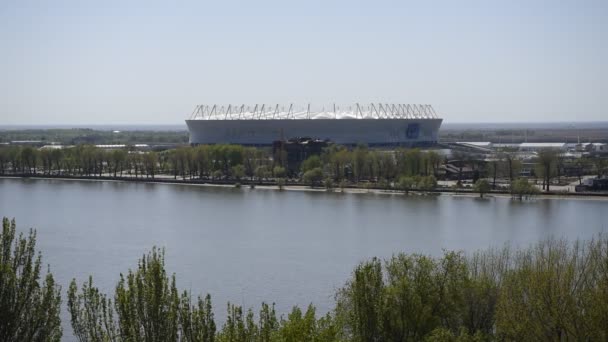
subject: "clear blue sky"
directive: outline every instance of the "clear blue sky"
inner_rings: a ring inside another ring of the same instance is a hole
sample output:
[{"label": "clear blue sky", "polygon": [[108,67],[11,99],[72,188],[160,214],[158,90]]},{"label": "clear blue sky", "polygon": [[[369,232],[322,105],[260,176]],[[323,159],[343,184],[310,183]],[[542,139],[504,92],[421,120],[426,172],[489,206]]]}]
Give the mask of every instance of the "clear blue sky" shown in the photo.
[{"label": "clear blue sky", "polygon": [[266,1],[47,1],[1,0],[0,8],[0,124],[97,124],[182,123],[198,103],[313,103],[317,104],[369,102],[429,103],[449,122],[574,121],[608,120],[608,1],[515,1]]}]

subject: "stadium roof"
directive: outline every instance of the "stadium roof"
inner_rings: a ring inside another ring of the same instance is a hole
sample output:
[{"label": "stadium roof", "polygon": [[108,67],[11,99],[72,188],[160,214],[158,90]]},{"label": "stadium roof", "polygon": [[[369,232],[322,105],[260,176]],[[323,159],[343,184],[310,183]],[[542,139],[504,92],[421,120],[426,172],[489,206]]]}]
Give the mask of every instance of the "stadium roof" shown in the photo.
[{"label": "stadium roof", "polygon": [[190,117],[190,120],[274,120],[297,119],[437,119],[439,118],[431,105],[417,104],[379,104],[360,105],[356,104],[352,106],[340,107],[335,105],[331,106],[331,110],[326,110],[324,107],[320,110],[311,110],[310,104],[304,108],[296,109],[293,104],[288,106],[257,104],[253,106],[241,105],[228,105],[224,106],[212,105],[197,105]]}]

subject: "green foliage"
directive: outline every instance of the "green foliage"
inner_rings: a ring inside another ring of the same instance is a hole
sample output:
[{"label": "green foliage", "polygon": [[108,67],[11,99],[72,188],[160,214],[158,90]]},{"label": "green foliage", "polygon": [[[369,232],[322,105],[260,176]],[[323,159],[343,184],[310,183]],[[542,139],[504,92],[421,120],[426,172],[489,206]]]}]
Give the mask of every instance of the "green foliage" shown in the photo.
[{"label": "green foliage", "polygon": [[235,179],[239,180],[243,178],[245,175],[245,169],[243,165],[241,164],[239,164],[233,167],[232,168],[232,175]]},{"label": "green foliage", "polygon": [[317,330],[317,321],[315,315],[315,310],[314,306],[310,305],[304,315],[299,307],[294,307],[286,320],[281,319],[281,326],[279,335],[282,341],[288,342],[311,341],[315,341],[318,333]]},{"label": "green foliage", "polygon": [[605,340],[608,336],[608,327],[606,319],[608,315],[608,299],[605,292],[608,288],[608,247],[606,238],[584,244],[576,243],[571,245],[562,241],[550,240],[527,250],[521,251],[514,257],[512,269],[505,274],[496,311],[497,319],[497,335],[508,340]]},{"label": "green foliage", "polygon": [[220,179],[224,176],[223,175],[222,171],[218,170],[214,170],[216,171],[213,171],[213,179]]},{"label": "green foliage", "polygon": [[167,277],[164,267],[164,253],[153,249],[150,255],[143,257],[138,266],[137,272],[129,271],[126,277],[121,275],[115,294],[116,309],[121,333],[127,340],[139,340],[143,339],[154,340],[175,340],[178,332],[178,326],[177,322],[179,307],[179,298],[175,283],[175,277]]},{"label": "green foliage", "polygon": [[71,321],[74,334],[79,341],[118,341],[120,340],[114,313],[112,301],[104,294],[99,292],[99,290],[93,286],[92,277],[89,277],[88,282],[83,284],[80,295],[75,281],[71,281],[68,291],[68,307],[71,317]]},{"label": "green foliage", "polygon": [[[324,177],[330,177],[336,185],[343,181],[360,187],[388,189],[395,187],[407,192],[411,190],[430,191],[437,187],[436,176],[443,159],[437,152],[417,149],[376,150],[361,146],[352,149],[334,144],[324,150],[321,155],[311,155],[301,165],[300,170],[294,169],[286,170],[287,160],[282,151],[272,154],[268,149],[226,144],[191,146],[181,146],[160,152],[150,151],[138,151],[131,147],[110,151],[87,144],[81,144],[61,149],[37,149],[30,146],[0,146],[0,174],[35,175],[39,174],[63,176],[156,178],[160,175],[171,175],[175,179],[192,180],[197,178],[201,180],[242,182],[248,176],[250,181],[275,181],[288,175],[302,175],[300,182],[307,183],[303,175],[316,169],[322,170],[323,175],[320,180],[316,180],[314,186],[320,185]],[[549,189],[553,176],[561,177],[565,169],[576,172],[581,182],[583,176],[595,172],[602,175],[605,170],[605,159],[592,157],[572,162],[566,161],[556,150],[541,150],[538,155],[535,174],[543,179],[543,188]],[[521,162],[515,158],[515,154],[508,152],[496,153],[492,159],[484,165],[472,155],[460,152],[455,155],[470,163],[475,170],[475,180],[480,176],[490,179],[494,188],[499,177],[508,177],[512,183],[521,168]],[[410,177],[412,185],[404,187],[410,180],[403,184],[399,184],[401,177]]]},{"label": "green foliage", "polygon": [[277,166],[273,168],[273,173],[274,177],[279,178],[283,178],[286,176],[286,172],[285,168],[280,166]]},{"label": "green foliage", "polygon": [[458,329],[461,325],[463,314],[463,295],[462,290],[466,287],[467,271],[465,260],[460,254],[447,253],[442,260],[435,260],[426,256],[400,254],[387,261],[383,272],[381,262],[377,259],[362,264],[356,268],[353,277],[338,294],[337,314],[346,331],[352,331],[351,339],[355,341],[384,341],[421,340],[435,329],[443,325],[447,328]]},{"label": "green foliage", "polygon": [[333,191],[334,189],[334,183],[332,179],[333,178],[327,177],[323,180],[323,184],[326,190],[329,191]]},{"label": "green foliage", "polygon": [[412,190],[417,190],[428,191],[432,190],[437,187],[437,181],[434,176],[412,176],[403,175],[399,179],[396,185],[398,189],[407,193]]},{"label": "green foliage", "polygon": [[143,154],[143,166],[147,176],[151,177],[153,180],[155,177],[156,172],[157,174],[158,162],[158,155],[154,152],[151,152]]},{"label": "green foliage", "polygon": [[415,182],[413,178],[409,176],[401,176],[399,179],[397,186],[398,186],[399,190],[403,191],[407,194],[414,186]]},{"label": "green foliage", "polygon": [[313,187],[319,184],[319,183],[323,178],[323,172],[321,168],[317,167],[305,172],[303,176],[303,181],[307,184]]},{"label": "green foliage", "polygon": [[7,218],[3,218],[0,239],[0,341],[60,341],[62,334],[60,323],[60,288],[56,283],[50,271],[41,282],[41,255],[36,253],[36,231],[30,231],[28,236],[16,235],[16,225],[15,220],[11,221]]},{"label": "green foliage", "polygon": [[479,179],[474,185],[474,191],[479,193],[481,198],[483,198],[484,194],[489,192],[491,189],[491,187],[488,181],[484,179]]},{"label": "green foliage", "polygon": [[422,190],[429,191],[435,189],[437,186],[437,181],[435,177],[433,176],[422,176],[424,177],[420,177],[417,183],[417,187]]},{"label": "green foliage", "polygon": [[309,157],[302,163],[301,168],[302,172],[306,173],[308,171],[312,170],[316,168],[322,168],[322,162],[319,156],[315,155],[313,155]]},{"label": "green foliage", "polygon": [[216,339],[220,342],[238,342],[255,341],[259,333],[258,328],[254,321],[254,316],[252,311],[250,310],[245,313],[241,307],[228,303],[228,316],[226,321]]},{"label": "green foliage", "polygon": [[347,282],[346,286],[338,292],[337,297],[336,311],[337,319],[343,324],[347,334],[346,339],[354,341],[380,341],[382,338],[383,309],[385,305],[384,287],[381,262],[379,259],[375,258],[357,266],[354,271],[351,280]]},{"label": "green foliage", "polygon": [[210,295],[208,293],[205,298],[198,297],[196,306],[190,303],[190,293],[184,292],[181,297],[181,303],[179,316],[180,332],[180,337],[182,341],[193,342],[214,342],[216,338],[216,328]]},{"label": "green foliage", "polygon": [[262,165],[260,166],[258,166],[255,170],[255,177],[259,179],[258,180],[266,179],[271,177],[271,172],[268,166]]},{"label": "green foliage", "polygon": [[215,336],[215,326],[210,297],[199,298],[197,305],[191,305],[191,295],[185,290],[180,297],[177,289],[174,276],[167,276],[164,265],[164,252],[153,248],[149,254],[142,257],[136,271],[131,271],[125,276],[121,274],[120,280],[116,288],[113,302],[93,285],[92,277],[83,285],[80,293],[74,279],[71,283],[68,292],[68,309],[75,335],[81,341],[213,341]]},{"label": "green foliage", "polygon": [[537,164],[536,169],[536,175],[543,177],[543,189],[550,190],[550,184],[552,179],[555,175],[557,173],[558,151],[554,149],[546,148],[548,149],[543,149],[538,152]]},{"label": "green foliage", "polygon": [[528,180],[524,178],[519,178],[515,181],[514,181],[511,187],[511,192],[512,196],[517,197],[521,200],[525,198],[528,198],[540,192],[533,184],[530,184]]}]

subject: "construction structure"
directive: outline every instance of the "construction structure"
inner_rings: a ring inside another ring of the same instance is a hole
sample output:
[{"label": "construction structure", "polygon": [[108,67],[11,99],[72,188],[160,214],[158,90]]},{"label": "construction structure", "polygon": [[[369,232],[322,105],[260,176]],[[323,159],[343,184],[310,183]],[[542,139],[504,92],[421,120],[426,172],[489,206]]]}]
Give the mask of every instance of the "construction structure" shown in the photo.
[{"label": "construction structure", "polygon": [[304,137],[331,141],[337,144],[347,145],[366,144],[370,146],[429,146],[437,143],[439,129],[442,122],[431,105],[385,104],[356,105],[344,107],[333,105],[329,108],[312,109],[310,105],[303,108],[297,108],[293,105],[286,106],[257,104],[253,106],[239,105],[198,105],[186,123],[190,133],[190,144],[214,144],[225,143],[256,146],[271,145],[273,141]]}]

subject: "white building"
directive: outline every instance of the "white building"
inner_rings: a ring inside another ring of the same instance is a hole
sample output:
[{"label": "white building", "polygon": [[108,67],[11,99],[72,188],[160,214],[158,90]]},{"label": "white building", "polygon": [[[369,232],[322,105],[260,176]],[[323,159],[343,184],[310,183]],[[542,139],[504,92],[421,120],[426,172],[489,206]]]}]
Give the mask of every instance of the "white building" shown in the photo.
[{"label": "white building", "polygon": [[563,151],[567,151],[568,148],[566,143],[522,143],[518,146],[520,151],[529,152],[534,152],[545,149],[553,149]]},{"label": "white building", "polygon": [[216,106],[200,105],[196,107],[190,119],[186,121],[190,134],[190,144],[220,144],[224,143],[246,145],[272,145],[273,141],[294,138],[306,137],[331,141],[338,144],[351,145],[362,143],[372,146],[424,146],[437,144],[438,132],[442,122],[430,105],[372,104],[365,106],[358,104],[344,108],[333,106],[333,110],[314,110],[309,107],[297,109],[290,105],[287,109],[278,105],[258,105],[252,106],[238,105]]}]

